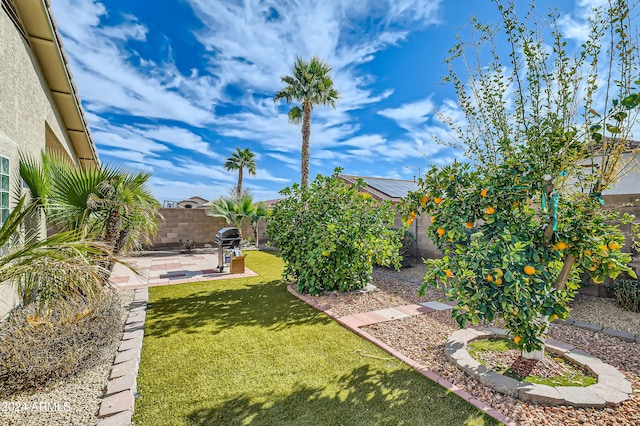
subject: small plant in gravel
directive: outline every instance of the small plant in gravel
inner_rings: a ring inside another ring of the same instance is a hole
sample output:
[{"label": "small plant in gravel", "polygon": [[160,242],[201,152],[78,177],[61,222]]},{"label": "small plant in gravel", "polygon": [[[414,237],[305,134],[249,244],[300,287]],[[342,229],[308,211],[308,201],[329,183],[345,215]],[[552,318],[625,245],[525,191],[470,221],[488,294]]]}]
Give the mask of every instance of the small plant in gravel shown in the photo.
[{"label": "small plant in gravel", "polygon": [[640,312],[640,280],[625,279],[623,280],[617,280],[607,288],[614,296],[619,304],[625,308],[635,312]]},{"label": "small plant in gravel", "polygon": [[[630,255],[620,252],[625,239],[615,222],[619,215],[602,208],[601,193],[629,170],[631,128],[637,124],[640,96],[637,68],[637,34],[633,32],[630,19],[635,13],[624,0],[611,0],[595,10],[586,23],[591,31],[581,46],[561,33],[561,18],[552,12],[545,23],[538,20],[532,4],[525,21],[517,16],[515,2],[495,1],[502,18],[499,27],[472,21],[473,43],[456,43],[446,61],[450,69],[445,81],[452,84],[466,122],[446,118],[457,138],[450,144],[463,149],[474,165],[457,163],[441,168],[432,167],[420,181],[421,190],[407,196],[404,215],[411,222],[418,212],[433,214],[426,234],[446,256],[429,260],[423,287],[442,285],[449,299],[459,301],[452,314],[460,326],[503,320],[513,339],[527,357],[541,359],[549,321],[569,316],[568,302],[574,297],[584,271],[598,284],[623,272],[636,276],[627,265]],[[501,33],[509,50],[507,59],[497,56],[496,40]],[[490,64],[479,63],[486,55],[485,46],[489,52]],[[608,65],[604,73],[600,63]]]},{"label": "small plant in gravel", "polygon": [[51,305],[46,315],[38,314],[37,306],[33,304],[17,308],[11,313],[8,319],[0,324],[0,398],[45,386],[51,382],[75,375],[82,371],[95,365],[105,356],[105,349],[111,347],[119,336],[122,323],[123,308],[116,293],[106,293],[89,301],[76,299],[76,308],[70,313],[66,306]]},{"label": "small plant in gravel", "polygon": [[399,267],[398,250],[400,246],[397,230],[392,229],[394,221],[394,212],[389,203],[376,201],[361,194],[365,184],[361,180],[352,185],[339,178],[340,168],[329,178],[319,174],[308,189],[296,184],[280,192],[286,197],[275,205],[267,223],[267,236],[279,250],[286,264],[284,277],[296,280],[299,293],[308,292],[313,295],[332,290],[345,291],[363,288],[370,282],[373,264]]}]

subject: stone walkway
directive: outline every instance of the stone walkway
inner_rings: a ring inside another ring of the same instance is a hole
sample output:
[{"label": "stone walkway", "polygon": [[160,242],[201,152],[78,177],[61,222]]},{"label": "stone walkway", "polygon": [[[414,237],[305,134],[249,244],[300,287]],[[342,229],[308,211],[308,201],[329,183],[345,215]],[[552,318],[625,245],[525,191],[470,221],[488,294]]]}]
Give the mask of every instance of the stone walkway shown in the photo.
[{"label": "stone walkway", "polygon": [[133,271],[122,264],[116,264],[109,282],[117,289],[132,289],[166,285],[215,280],[219,279],[257,276],[256,273],[245,267],[245,273],[231,275],[227,264],[221,274],[218,269],[218,254],[202,253],[203,254],[178,254],[129,257],[121,259],[133,268]]}]

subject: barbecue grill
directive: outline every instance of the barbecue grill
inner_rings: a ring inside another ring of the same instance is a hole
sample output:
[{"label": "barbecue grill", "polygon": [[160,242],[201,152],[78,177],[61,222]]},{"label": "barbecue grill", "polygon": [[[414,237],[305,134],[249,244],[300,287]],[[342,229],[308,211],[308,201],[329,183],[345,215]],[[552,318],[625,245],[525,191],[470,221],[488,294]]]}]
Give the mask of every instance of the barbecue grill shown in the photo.
[{"label": "barbecue grill", "polygon": [[222,273],[224,268],[224,249],[231,249],[239,247],[241,241],[240,232],[238,228],[232,227],[227,227],[219,230],[214,239],[214,244],[218,244],[218,268],[220,273]]}]

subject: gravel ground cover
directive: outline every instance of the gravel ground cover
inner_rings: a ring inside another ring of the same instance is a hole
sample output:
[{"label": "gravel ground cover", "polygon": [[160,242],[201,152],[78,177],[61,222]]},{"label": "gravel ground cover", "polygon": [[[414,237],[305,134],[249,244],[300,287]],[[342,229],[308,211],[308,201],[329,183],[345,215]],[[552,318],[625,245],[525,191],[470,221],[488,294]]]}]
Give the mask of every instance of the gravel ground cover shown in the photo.
[{"label": "gravel ground cover", "polygon": [[[619,369],[632,384],[635,392],[631,398],[618,406],[601,409],[576,408],[563,406],[551,407],[521,401],[494,391],[459,370],[444,357],[443,348],[448,336],[459,328],[447,310],[380,323],[362,329],[432,370],[441,376],[497,409],[522,425],[640,425],[640,345],[603,334],[563,324],[551,324],[550,337],[573,345],[597,357]],[[317,302],[329,308],[339,316],[349,315],[429,300],[438,300],[444,296],[439,290],[430,289],[424,297],[418,299],[417,292],[418,284],[410,281],[420,281],[424,273],[424,264],[402,270],[398,273],[387,269],[377,269],[373,275],[373,284],[377,287],[377,291],[361,294],[330,294],[318,297]],[[572,318],[578,321],[588,322],[636,334],[640,332],[640,314],[629,312],[610,300],[580,296],[574,301]]]},{"label": "gravel ground cover", "polygon": [[[0,400],[0,424],[8,426],[37,426],[46,425],[50,426],[85,425],[95,425],[98,420],[97,414],[108,379],[113,362],[114,355],[120,342],[119,339],[109,350],[105,350],[99,363],[93,367],[63,382],[56,383],[38,390],[32,393],[24,393],[13,395],[11,399]],[[133,299],[134,291],[120,291],[122,307],[128,307]],[[129,310],[124,308],[121,321],[123,327]]]}]

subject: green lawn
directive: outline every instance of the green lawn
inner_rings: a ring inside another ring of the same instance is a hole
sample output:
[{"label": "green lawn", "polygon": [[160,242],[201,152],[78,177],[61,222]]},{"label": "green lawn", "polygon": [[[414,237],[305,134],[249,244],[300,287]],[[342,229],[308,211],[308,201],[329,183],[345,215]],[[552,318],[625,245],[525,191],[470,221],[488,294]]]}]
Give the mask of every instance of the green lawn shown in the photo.
[{"label": "green lawn", "polygon": [[283,263],[276,255],[263,252],[248,252],[247,266],[258,273],[258,277],[222,280],[151,288],[138,382],[138,393],[134,421],[136,425],[171,425],[175,424],[216,425],[370,425],[377,424],[400,425],[481,425],[498,423],[454,394],[448,392],[289,294],[280,277]]}]

